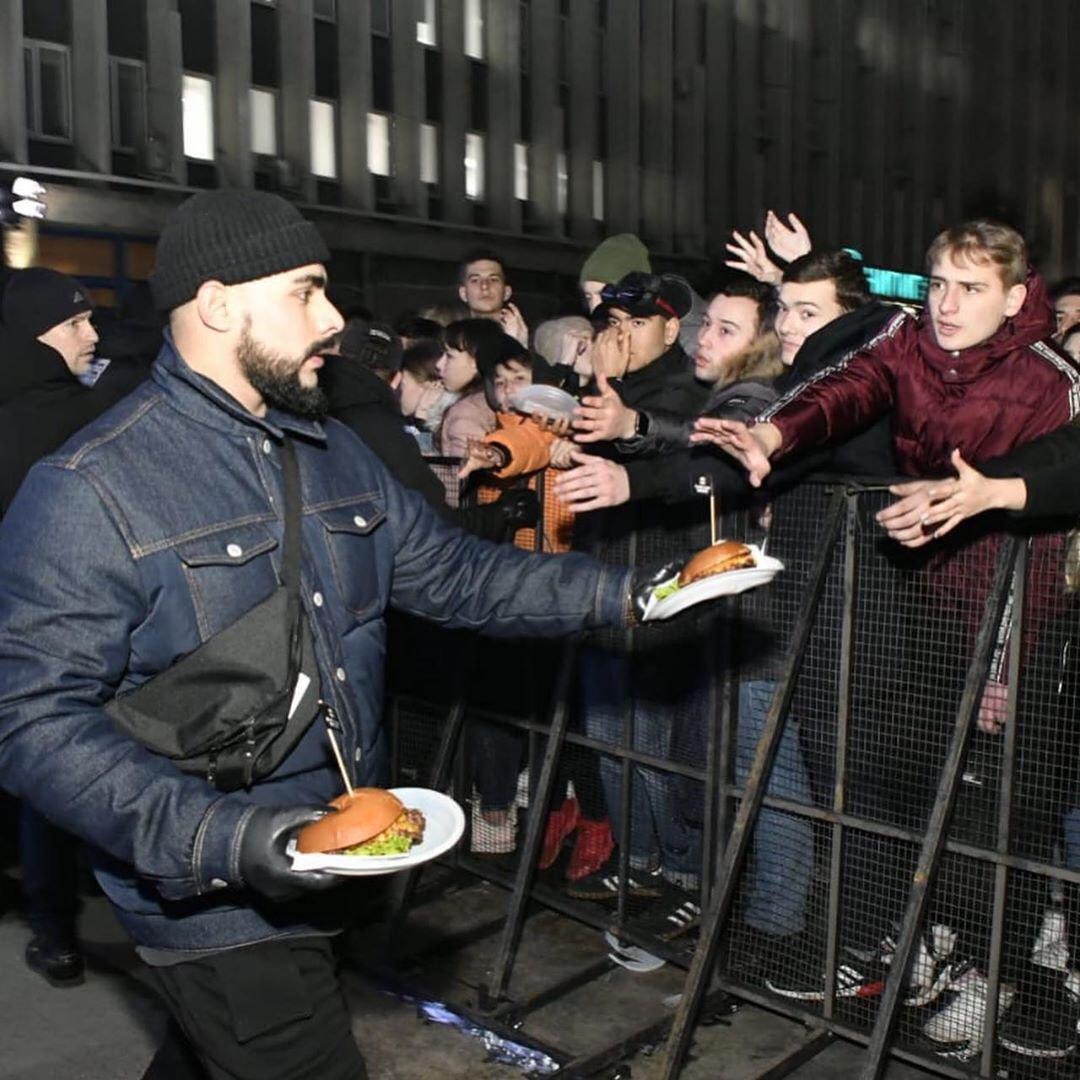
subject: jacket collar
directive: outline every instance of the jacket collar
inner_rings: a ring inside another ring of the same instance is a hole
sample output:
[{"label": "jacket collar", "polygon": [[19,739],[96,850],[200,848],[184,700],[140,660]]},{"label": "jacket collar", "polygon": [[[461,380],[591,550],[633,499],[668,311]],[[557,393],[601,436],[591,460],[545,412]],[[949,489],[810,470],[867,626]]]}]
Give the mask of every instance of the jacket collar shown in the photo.
[{"label": "jacket collar", "polygon": [[193,370],[180,355],[172,338],[170,329],[164,331],[164,342],[152,369],[152,377],[175,407],[195,420],[234,434],[242,428],[257,428],[280,440],[286,432],[322,442],[327,440],[321,423],[272,408],[262,417],[255,416],[216,383]]}]

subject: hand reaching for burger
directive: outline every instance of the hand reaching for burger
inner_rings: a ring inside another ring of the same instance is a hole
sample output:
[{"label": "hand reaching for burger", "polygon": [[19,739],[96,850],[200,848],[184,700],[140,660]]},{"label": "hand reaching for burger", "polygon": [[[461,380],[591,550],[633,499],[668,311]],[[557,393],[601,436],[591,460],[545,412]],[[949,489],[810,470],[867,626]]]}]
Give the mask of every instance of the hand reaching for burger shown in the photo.
[{"label": "hand reaching for burger", "polygon": [[294,807],[256,807],[243,825],[239,843],[239,871],[244,884],[254,891],[276,902],[292,900],[308,891],[322,891],[341,883],[339,878],[324,871],[295,871],[285,848],[300,828],[325,816],[328,808],[315,806]]},{"label": "hand reaching for burger", "polygon": [[555,480],[554,491],[558,498],[579,513],[622,504],[628,501],[630,496],[629,477],[625,467],[603,458],[576,450],[569,454],[570,463],[576,467],[569,468]]},{"label": "hand reaching for burger", "polygon": [[782,440],[779,430],[772,423],[757,423],[752,428],[739,421],[704,418],[695,421],[694,430],[690,437],[691,444],[712,443],[736,459],[747,469],[750,486],[759,487],[772,469],[769,459],[780,447]]}]

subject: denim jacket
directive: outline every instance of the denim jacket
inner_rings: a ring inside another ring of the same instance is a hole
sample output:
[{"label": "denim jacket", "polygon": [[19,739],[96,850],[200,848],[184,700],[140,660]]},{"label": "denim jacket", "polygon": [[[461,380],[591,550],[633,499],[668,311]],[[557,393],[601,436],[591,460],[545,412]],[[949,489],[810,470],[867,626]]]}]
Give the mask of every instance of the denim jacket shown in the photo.
[{"label": "denim jacket", "polygon": [[31,470],[0,528],[0,784],[94,847],[98,878],[136,943],[162,949],[216,948],[327,928],[318,893],[292,905],[270,905],[243,888],[238,869],[238,837],[254,805],[320,804],[341,791],[321,726],[315,725],[274,774],[245,791],[223,794],[115,729],[102,706],[151,677],[262,601],[277,585],[282,538],[281,438],[286,431],[295,439],[303,496],[302,600],[313,630],[323,697],[333,704],[344,726],[344,752],[359,786],[385,781],[381,715],[387,605],[445,624],[500,635],[555,635],[623,621],[628,572],[602,568],[582,555],[538,556],[490,544],[444,524],[419,496],[396,483],[359,437],[333,420],[324,425],[273,411],[255,418],[218,386],[188,368],[168,338],[148,382]]}]

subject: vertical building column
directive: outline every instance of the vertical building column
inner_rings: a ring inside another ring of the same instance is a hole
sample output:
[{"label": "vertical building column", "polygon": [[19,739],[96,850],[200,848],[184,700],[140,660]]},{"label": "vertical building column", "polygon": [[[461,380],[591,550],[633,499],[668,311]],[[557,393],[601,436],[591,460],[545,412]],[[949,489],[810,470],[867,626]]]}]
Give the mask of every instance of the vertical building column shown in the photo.
[{"label": "vertical building column", "polygon": [[367,159],[367,118],[371,109],[372,83],[370,0],[352,0],[337,7],[339,83],[340,88],[339,111],[340,152],[339,173],[343,202],[348,207],[369,210],[374,207],[374,186]]},{"label": "vertical building column", "polygon": [[249,188],[253,186],[253,157],[251,151],[250,109],[251,59],[250,0],[216,0],[215,11],[216,40],[219,44],[214,92],[214,115],[216,162],[222,182],[227,186]]},{"label": "vertical building column", "polygon": [[173,0],[147,0],[147,134],[152,146],[157,148],[158,158],[153,163],[174,182],[182,184],[184,177],[182,91],[182,48],[180,15]]},{"label": "vertical building column", "polygon": [[464,154],[469,83],[467,63],[464,53],[464,16],[462,0],[441,0],[439,12],[443,78],[442,93],[443,116],[440,152],[440,185],[442,193],[444,220],[454,223],[471,223],[471,212],[465,197]]},{"label": "vertical building column", "polygon": [[393,0],[391,7],[391,33],[394,128],[392,140],[394,187],[399,212],[411,216],[426,215],[426,196],[420,178],[419,127],[423,112],[422,83],[423,73],[421,49],[417,41],[417,25],[423,11],[416,0]]},{"label": "vertical building column", "polygon": [[315,180],[311,173],[310,102],[315,92],[314,63],[314,23],[313,0],[278,0],[278,37],[280,64],[280,113],[282,125],[282,153],[294,169],[298,178],[301,197],[308,201],[314,198]]},{"label": "vertical building column", "polygon": [[530,146],[529,151],[529,201],[538,231],[548,235],[555,235],[562,231],[557,206],[557,150],[561,136],[558,120],[558,62],[557,58],[558,0],[530,0],[529,40],[530,44],[529,69]]},{"label": "vertical building column", "polygon": [[106,0],[82,0],[72,5],[72,79],[73,133],[77,168],[111,173],[111,103]]},{"label": "vertical building column", "polygon": [[486,145],[487,200],[490,210],[490,223],[493,227],[518,232],[521,226],[521,214],[515,194],[515,144],[518,140],[520,113],[520,87],[519,64],[520,49],[519,4],[515,2],[489,3],[486,8],[486,52],[488,67],[488,133]]},{"label": "vertical building column", "polygon": [[597,101],[599,89],[596,60],[597,36],[595,3],[571,4],[569,19],[569,138],[568,157],[570,234],[575,239],[590,242],[596,237],[593,198],[593,163],[597,158]]},{"label": "vertical building column", "polygon": [[[642,183],[640,165],[641,53],[640,14],[641,0],[622,0],[618,7],[610,6],[604,62],[607,69],[609,150],[605,195],[608,233],[630,232],[636,234],[640,228]],[[656,77],[656,72],[649,72],[650,81]]]},{"label": "vertical building column", "polygon": [[705,249],[705,211],[704,207],[706,162],[705,75],[699,62],[701,35],[704,30],[700,20],[700,5],[694,0],[676,0],[675,17],[675,56],[673,129],[674,137],[673,192],[674,230],[674,249],[680,253],[701,254]]},{"label": "vertical building column", "polygon": [[672,250],[673,222],[673,61],[674,45],[673,0],[649,0],[642,6],[641,43],[643,130],[649,134],[641,147],[642,175],[642,201],[647,210],[648,247],[667,252]]},{"label": "vertical building column", "polygon": [[24,163],[27,159],[26,114],[23,49],[22,0],[0,0],[0,152],[10,161]]},{"label": "vertical building column", "polygon": [[706,0],[706,55],[705,78],[706,126],[705,193],[704,208],[708,253],[716,258],[721,254],[733,224],[733,202],[731,178],[733,134],[732,117],[738,91],[733,75],[732,14],[730,5],[724,0]]}]

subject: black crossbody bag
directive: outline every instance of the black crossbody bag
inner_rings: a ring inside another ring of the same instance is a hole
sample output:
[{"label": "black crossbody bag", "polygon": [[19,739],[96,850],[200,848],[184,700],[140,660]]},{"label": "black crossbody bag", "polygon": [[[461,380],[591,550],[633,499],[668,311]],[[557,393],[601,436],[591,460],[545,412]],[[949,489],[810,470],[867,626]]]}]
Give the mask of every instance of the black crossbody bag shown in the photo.
[{"label": "black crossbody bag", "polygon": [[[287,437],[283,444],[284,526],[281,584],[267,599],[172,665],[132,691],[114,698],[104,709],[118,727],[157,754],[165,756],[184,772],[201,775],[221,791],[236,791],[273,772],[303,736],[318,714],[319,686],[311,632],[300,601],[301,502],[299,474],[294,447]],[[301,671],[313,680],[290,717],[293,695]]]}]

